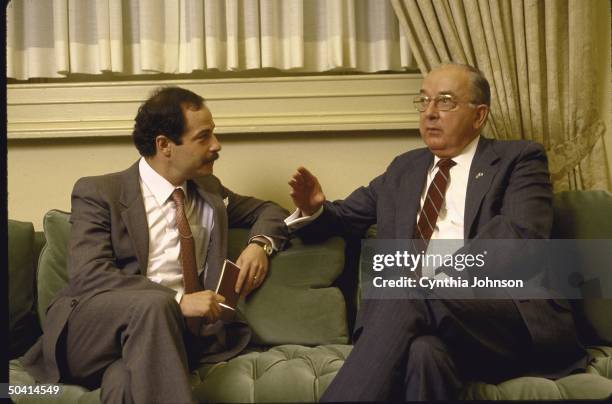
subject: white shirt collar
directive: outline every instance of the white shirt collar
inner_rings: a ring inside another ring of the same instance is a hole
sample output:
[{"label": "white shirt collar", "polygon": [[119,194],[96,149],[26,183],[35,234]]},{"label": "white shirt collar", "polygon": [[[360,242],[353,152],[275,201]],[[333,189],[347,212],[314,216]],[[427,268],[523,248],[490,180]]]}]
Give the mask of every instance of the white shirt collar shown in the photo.
[{"label": "white shirt collar", "polygon": [[[477,148],[477,146],[481,136],[478,135],[462,150],[460,154],[452,158],[458,167],[465,167],[469,169]],[[434,161],[430,171],[434,169],[439,161],[441,161],[439,157],[434,155]]]},{"label": "white shirt collar", "polygon": [[177,187],[173,185],[151,167],[145,159],[144,157],[141,157],[139,164],[140,179],[150,191],[160,206],[166,203],[173,191],[177,188],[181,188],[185,194],[187,200],[187,191],[186,182]]}]

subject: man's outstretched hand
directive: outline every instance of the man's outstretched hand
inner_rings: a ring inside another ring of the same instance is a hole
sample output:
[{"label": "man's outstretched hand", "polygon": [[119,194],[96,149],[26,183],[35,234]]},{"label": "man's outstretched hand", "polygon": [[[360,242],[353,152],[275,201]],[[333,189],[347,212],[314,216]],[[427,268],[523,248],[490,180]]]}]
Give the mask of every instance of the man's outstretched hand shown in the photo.
[{"label": "man's outstretched hand", "polygon": [[295,205],[305,216],[309,216],[317,212],[323,204],[326,199],[318,179],[304,167],[299,167],[290,179],[288,183],[291,187],[290,195],[292,198]]}]

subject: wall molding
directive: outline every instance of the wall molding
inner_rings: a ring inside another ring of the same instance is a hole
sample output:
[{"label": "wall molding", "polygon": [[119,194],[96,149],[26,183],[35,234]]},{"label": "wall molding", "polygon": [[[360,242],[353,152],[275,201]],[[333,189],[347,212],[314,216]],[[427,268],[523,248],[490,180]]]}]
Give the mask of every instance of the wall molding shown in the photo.
[{"label": "wall molding", "polygon": [[421,74],[379,74],[375,75],[309,76],[197,80],[129,81],[78,83],[22,84],[7,85],[8,139],[71,138],[111,136],[127,136],[131,133],[134,116],[140,103],[158,86],[176,85],[188,88],[204,96],[213,113],[218,134],[329,131],[346,131],[388,129],[418,129],[418,114],[412,106],[412,99],[419,91],[422,79]]}]

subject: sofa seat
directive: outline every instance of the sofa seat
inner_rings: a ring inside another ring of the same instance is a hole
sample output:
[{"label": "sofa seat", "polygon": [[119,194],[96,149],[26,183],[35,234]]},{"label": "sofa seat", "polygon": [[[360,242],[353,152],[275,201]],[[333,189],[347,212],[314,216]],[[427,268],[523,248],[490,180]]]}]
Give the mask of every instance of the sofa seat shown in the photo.
[{"label": "sofa seat", "polygon": [[587,368],[585,373],[574,374],[556,380],[552,380],[538,377],[521,377],[508,380],[498,384],[489,384],[482,382],[469,383],[462,392],[461,398],[467,400],[569,400],[602,399],[610,398],[612,393],[612,347],[604,346],[587,348],[594,360]]},{"label": "sofa seat", "polygon": [[[249,352],[228,361],[203,366],[192,373],[191,380],[195,397],[202,402],[317,402],[350,352],[352,346],[336,344],[311,347],[296,345],[279,345],[266,350]],[[90,391],[77,385],[63,385],[62,393],[57,396],[45,396],[45,402],[67,403],[99,403],[100,389]],[[33,378],[27,373],[18,360],[12,360],[10,364],[11,384],[22,385],[32,385],[36,384]],[[37,396],[19,396],[12,399],[17,403],[39,402]]]},{"label": "sofa seat", "polygon": [[[330,383],[352,349],[350,345],[335,344],[310,347],[295,345],[281,345],[266,350],[249,352],[226,362],[202,366],[191,374],[195,397],[202,402],[316,402]],[[580,399],[604,399],[609,397],[612,390],[612,347],[602,346],[588,349],[594,360],[588,367],[585,373],[571,375],[557,380],[534,377],[522,377],[509,380],[496,385],[478,382],[468,384],[460,397],[467,400],[557,400]],[[99,403],[100,388],[91,392],[81,386],[63,385],[62,395],[53,397],[47,396],[45,402]],[[34,381],[16,359],[10,362],[11,384],[34,385]],[[38,402],[36,396],[13,397],[17,403]]]},{"label": "sofa seat", "polygon": [[203,366],[199,371],[200,381],[194,388],[194,394],[202,402],[317,402],[350,352],[352,346],[337,344],[312,347],[296,345],[281,345],[262,352],[253,352],[245,354],[226,362]]},{"label": "sofa seat", "polygon": [[[242,355],[230,361],[202,367],[199,373],[201,378],[194,389],[195,395],[200,401],[211,402],[317,402],[352,349],[350,345],[328,345],[311,348],[297,345],[284,345],[275,347],[263,352],[254,352]],[[595,360],[588,366],[586,373],[571,375],[557,380],[553,380],[537,377],[522,377],[509,380],[496,385],[479,382],[469,383],[462,393],[462,399],[479,400],[532,400],[603,399],[609,397],[612,390],[612,347],[602,346],[588,349]]]}]

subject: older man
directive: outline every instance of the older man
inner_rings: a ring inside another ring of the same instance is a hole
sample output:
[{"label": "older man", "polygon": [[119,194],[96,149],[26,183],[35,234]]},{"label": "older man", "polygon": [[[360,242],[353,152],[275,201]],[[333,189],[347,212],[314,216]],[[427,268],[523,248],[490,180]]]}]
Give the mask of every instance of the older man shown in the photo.
[{"label": "older man", "polygon": [[138,110],[132,138],[142,157],[127,170],[102,176],[82,178],[75,184],[72,196],[71,229],[68,264],[69,284],[50,305],[44,325],[44,334],[23,359],[24,365],[38,381],[75,383],[91,388],[101,387],[102,402],[185,403],[193,401],[189,380],[189,363],[222,361],[235,355],[249,342],[250,332],[245,323],[220,321],[224,297],[214,292],[227,251],[227,227],[251,227],[251,238],[236,262],[242,268],[234,289],[245,295],[261,285],[267,275],[269,255],[286,241],[285,210],[272,203],[236,194],[225,188],[212,172],[221,147],[214,132],[215,126],[211,113],[199,95],[178,86],[158,89]]},{"label": "older man", "polygon": [[[480,136],[489,111],[490,91],[488,82],[477,69],[464,65],[451,64],[437,67],[425,77],[415,105],[420,114],[420,134],[427,147],[402,154],[395,158],[384,173],[343,200],[327,202],[318,179],[301,166],[290,180],[291,195],[298,210],[285,221],[301,237],[319,237],[326,235],[362,236],[370,225],[377,224],[377,237],[383,239],[418,239],[427,242],[432,239],[464,239],[468,251],[473,239],[548,238],[552,222],[552,192],[545,153],[539,144],[526,141],[494,141]],[[423,400],[455,399],[464,381],[474,378],[495,382],[522,374],[561,376],[585,365],[585,354],[576,337],[571,310],[566,301],[532,300],[507,300],[366,300],[358,315],[353,336],[356,345],[323,397],[323,401],[364,401],[394,399]]]}]

